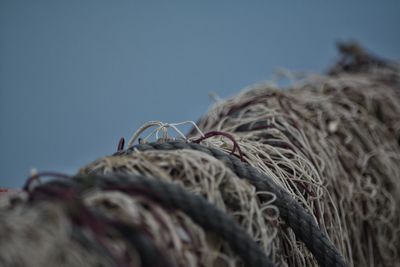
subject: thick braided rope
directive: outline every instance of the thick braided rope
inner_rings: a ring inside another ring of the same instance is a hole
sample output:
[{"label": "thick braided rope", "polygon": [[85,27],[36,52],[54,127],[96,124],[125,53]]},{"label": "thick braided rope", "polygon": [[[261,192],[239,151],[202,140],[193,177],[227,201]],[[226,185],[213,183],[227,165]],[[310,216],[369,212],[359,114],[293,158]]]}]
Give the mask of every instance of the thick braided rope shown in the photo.
[{"label": "thick braided rope", "polygon": [[[62,206],[72,223],[71,228],[71,237],[86,248],[97,252],[111,260],[111,266],[122,267],[128,267],[129,265],[121,259],[112,254],[104,244],[96,236],[101,231],[103,235],[106,234],[105,229],[110,228],[115,232],[120,233],[120,237],[126,240],[137,252],[140,256],[140,261],[142,266],[157,267],[175,267],[163,254],[143,229],[138,228],[134,225],[112,219],[102,215],[101,213],[95,212],[84,205],[81,198],[82,188],[82,184],[77,183],[76,179],[69,179],[67,180],[55,180],[36,187],[34,190],[29,192],[29,203],[36,203],[42,201],[61,203]],[[93,230],[97,233],[92,233],[91,238],[82,233],[82,231],[87,231],[86,227]]]},{"label": "thick braided rope", "polygon": [[[203,146],[199,144],[178,141],[173,142],[155,143],[141,144],[131,147],[124,151],[118,152],[114,155],[125,154],[129,154],[136,150],[144,151],[147,150],[166,150],[189,149],[200,151],[213,156],[224,163],[228,167],[240,178],[248,180],[259,191],[269,191],[275,193],[277,198],[274,203],[279,210],[280,216],[293,231],[299,240],[303,242],[315,257],[320,266],[327,267],[342,267],[346,266],[343,258],[329,239],[320,229],[310,214],[292,197],[283,189],[279,186],[269,177],[263,174],[255,168],[246,163],[240,161],[239,159],[220,150]],[[263,202],[263,196],[259,195],[260,198]]]},{"label": "thick braided rope", "polygon": [[155,201],[164,207],[182,211],[196,223],[203,228],[216,234],[229,244],[232,250],[240,256],[246,266],[275,267],[273,263],[261,249],[241,227],[229,216],[215,207],[202,197],[197,195],[192,194],[186,191],[179,186],[174,184],[164,182],[159,179],[151,178],[140,176],[130,176],[123,174],[115,174],[111,176],[88,175],[90,176],[78,176],[74,177],[70,180],[59,180],[46,183],[57,183],[62,186],[67,186],[73,182],[73,187],[78,188],[81,192],[98,188],[102,190],[118,190],[127,194],[142,195]]}]

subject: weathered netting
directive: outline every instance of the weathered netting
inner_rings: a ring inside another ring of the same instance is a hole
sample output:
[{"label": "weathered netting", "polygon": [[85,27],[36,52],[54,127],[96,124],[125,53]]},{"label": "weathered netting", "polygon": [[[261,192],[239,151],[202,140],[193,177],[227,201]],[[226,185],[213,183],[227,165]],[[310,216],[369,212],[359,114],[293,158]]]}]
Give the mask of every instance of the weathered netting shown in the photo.
[{"label": "weathered netting", "polygon": [[[289,88],[283,90],[271,84],[253,86],[236,96],[213,106],[198,124],[205,136],[194,129],[187,140],[176,144],[165,138],[158,141],[163,146],[143,144],[99,159],[80,169],[76,177],[62,178],[60,182],[49,182],[33,186],[37,180],[30,181],[24,192],[0,198],[0,266],[11,266],[243,266],[260,262],[269,266],[268,261],[254,251],[254,259],[239,245],[251,239],[276,266],[344,266],[341,256],[348,266],[397,266],[400,261],[400,149],[400,65],[371,56],[354,44],[340,45],[342,57],[327,75],[314,75],[297,81]],[[251,173],[253,169],[259,173],[260,179],[268,179],[269,188],[253,177],[242,177],[242,173]],[[209,208],[201,199],[213,205],[217,210],[191,211],[189,206]],[[230,239],[225,230],[241,229],[246,233]],[[182,187],[189,193],[178,199],[164,192],[179,192]],[[287,210],[282,202],[287,194],[293,200]],[[144,176],[154,188],[148,191],[141,183]],[[203,219],[196,212],[218,216]],[[186,206],[174,202],[189,198]],[[130,181],[120,174],[142,179]],[[323,246],[315,248],[312,241],[320,242]],[[312,237],[304,236],[307,230],[316,235]],[[226,220],[226,225],[218,225],[218,220]],[[177,185],[170,189],[166,184]],[[300,227],[295,227],[297,219]]]},{"label": "weathered netting", "polygon": [[[277,212],[275,207],[271,204],[274,199],[274,195],[268,192],[256,192],[255,188],[237,177],[218,160],[206,154],[188,150],[178,151],[145,151],[122,156],[111,156],[100,159],[80,170],[80,174],[110,174],[114,173],[141,174],[151,177],[158,177],[164,180],[180,184],[190,192],[204,196],[210,202],[220,209],[232,215],[248,233],[252,236],[254,240],[260,243],[266,253],[277,260],[275,249],[280,246],[271,244],[274,240],[280,242],[275,237],[277,230],[276,226],[277,220],[276,216]],[[222,260],[229,266],[237,266],[235,255],[227,248],[220,249],[224,244],[209,235],[209,247],[197,246],[210,260],[206,261],[209,266],[224,266]],[[264,194],[270,197],[270,201],[261,204],[257,199],[257,194]],[[191,265],[186,262],[182,262],[179,266],[199,266],[199,261]],[[218,263],[214,263],[217,255],[220,259]],[[165,240],[160,239],[160,244],[166,244]],[[220,250],[227,251],[221,254]],[[176,237],[180,235],[175,232]]]},{"label": "weathered netting", "polygon": [[[284,90],[271,86],[260,85],[245,91],[223,103],[215,105],[198,124],[203,131],[214,130],[233,133],[249,163],[268,174],[304,205],[340,250],[350,266],[392,266],[398,264],[400,247],[399,201],[400,171],[399,165],[400,153],[399,147],[400,121],[400,70],[398,64],[380,62],[358,50],[359,53],[347,55],[340,63],[332,69],[331,75],[313,76],[288,90]],[[300,258],[310,258],[307,266],[311,266],[312,258],[302,247],[292,250]],[[292,245],[297,246],[293,235],[284,231],[278,231],[278,235],[286,235]],[[356,48],[352,46],[342,46],[342,50]],[[292,264],[298,263],[293,259]]]}]

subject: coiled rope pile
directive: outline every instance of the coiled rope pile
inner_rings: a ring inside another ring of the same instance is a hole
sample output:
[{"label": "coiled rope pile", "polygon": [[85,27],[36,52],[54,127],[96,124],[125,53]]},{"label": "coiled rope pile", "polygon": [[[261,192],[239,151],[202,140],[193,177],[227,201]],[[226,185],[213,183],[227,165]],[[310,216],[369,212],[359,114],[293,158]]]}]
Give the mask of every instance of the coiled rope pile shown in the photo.
[{"label": "coiled rope pile", "polygon": [[[228,100],[217,104],[200,120],[187,138],[178,129],[179,124],[148,123],[136,132],[125,149],[122,141],[115,154],[101,158],[79,170],[73,177],[51,173],[34,174],[27,182],[23,192],[0,198],[0,266],[281,266],[400,266],[400,98],[400,64],[382,60],[365,52],[354,44],[339,45],[343,56],[327,75],[310,77],[297,81],[290,89],[282,90],[271,84],[255,86]],[[164,135],[155,142],[149,142],[147,137],[135,142],[147,127],[158,126],[154,133]],[[167,133],[167,127],[177,130],[182,139],[171,139]],[[52,176],[48,182],[39,182],[42,176]]]}]

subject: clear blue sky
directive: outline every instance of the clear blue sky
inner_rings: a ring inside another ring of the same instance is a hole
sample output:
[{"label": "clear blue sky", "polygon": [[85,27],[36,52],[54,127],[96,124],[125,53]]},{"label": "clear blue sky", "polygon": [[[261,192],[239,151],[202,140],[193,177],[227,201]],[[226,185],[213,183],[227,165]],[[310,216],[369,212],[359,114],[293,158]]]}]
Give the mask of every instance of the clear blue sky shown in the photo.
[{"label": "clear blue sky", "polygon": [[73,173],[81,166],[101,156],[115,152],[117,140],[122,136],[129,137],[137,127],[149,120],[172,122],[198,119],[207,109],[210,103],[208,92],[212,91],[223,97],[232,95],[245,86],[269,79],[277,67],[298,71],[323,72],[335,59],[334,43],[338,40],[356,39],[378,54],[391,58],[400,59],[400,1],[313,1],[112,1],[0,0],[0,186],[20,187],[32,168]]}]

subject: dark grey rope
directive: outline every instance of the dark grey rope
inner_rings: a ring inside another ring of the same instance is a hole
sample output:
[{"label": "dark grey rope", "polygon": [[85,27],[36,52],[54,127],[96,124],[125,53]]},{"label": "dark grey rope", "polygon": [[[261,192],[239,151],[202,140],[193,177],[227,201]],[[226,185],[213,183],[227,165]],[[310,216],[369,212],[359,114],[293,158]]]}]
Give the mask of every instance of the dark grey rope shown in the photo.
[{"label": "dark grey rope", "polygon": [[[105,236],[112,232],[119,233],[119,237],[126,240],[137,252],[140,258],[141,266],[156,267],[172,267],[177,266],[168,259],[163,251],[160,251],[149,235],[147,231],[135,225],[130,224],[107,217],[97,210],[92,208],[88,208],[82,203],[81,194],[88,185],[88,179],[83,185],[76,180],[69,177],[64,180],[54,180],[43,184],[30,191],[29,189],[29,199],[28,203],[34,203],[44,201],[59,203],[63,208],[71,223],[71,238],[87,249],[97,252],[110,260],[111,266],[120,267],[126,267],[131,266],[125,257],[120,258],[113,254],[105,244],[98,237],[100,231],[100,235]],[[97,230],[88,236],[87,233],[88,229],[92,229],[89,224]]]},{"label": "dark grey rope", "polygon": [[[347,266],[344,261],[344,259],[329,239],[320,229],[311,215],[291,196],[282,188],[278,185],[269,177],[263,174],[255,168],[246,163],[239,161],[241,160],[220,150],[203,146],[199,144],[179,141],[171,142],[141,144],[131,147],[126,150],[115,153],[117,155],[129,154],[137,150],[143,151],[148,150],[166,150],[189,149],[200,151],[213,156],[224,163],[228,167],[239,177],[248,181],[259,191],[268,191],[274,193],[277,198],[274,203],[279,210],[280,216],[293,231],[298,239],[304,243],[314,256],[321,267],[343,267]],[[265,196],[259,195],[260,201],[266,201]]]},{"label": "dark grey rope", "polygon": [[[133,195],[143,195],[155,201],[164,207],[182,211],[196,223],[207,231],[213,232],[227,242],[233,251],[242,259],[246,266],[274,267],[275,266],[254,240],[229,216],[215,207],[202,197],[188,192],[178,185],[164,182],[156,178],[150,178],[142,176],[121,174],[116,173],[110,176],[91,175],[87,176],[77,176],[69,180],[60,180],[48,182],[46,186],[69,187],[74,188],[81,192],[98,188],[102,190],[118,190],[125,193]],[[40,187],[38,185],[36,198],[41,199]]]}]

